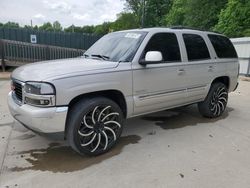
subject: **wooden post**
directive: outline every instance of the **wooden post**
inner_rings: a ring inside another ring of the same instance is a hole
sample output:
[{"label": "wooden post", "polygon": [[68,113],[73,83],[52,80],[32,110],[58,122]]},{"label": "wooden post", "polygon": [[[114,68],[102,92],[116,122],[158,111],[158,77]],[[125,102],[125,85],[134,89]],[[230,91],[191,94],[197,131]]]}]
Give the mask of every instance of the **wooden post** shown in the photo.
[{"label": "wooden post", "polygon": [[4,47],[4,41],[0,39],[0,53],[1,61],[2,71],[5,72],[5,61],[4,58],[5,60]]}]

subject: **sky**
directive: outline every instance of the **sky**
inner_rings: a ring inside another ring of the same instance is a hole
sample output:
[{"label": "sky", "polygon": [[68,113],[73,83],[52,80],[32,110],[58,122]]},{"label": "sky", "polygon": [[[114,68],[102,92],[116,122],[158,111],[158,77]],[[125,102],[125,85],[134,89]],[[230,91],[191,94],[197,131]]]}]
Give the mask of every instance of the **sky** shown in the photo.
[{"label": "sky", "polygon": [[121,0],[0,0],[0,22],[5,23],[9,21],[18,22],[22,26],[26,25],[30,25],[32,20],[33,25],[40,25],[46,22],[53,22],[57,20],[61,23],[63,27],[67,27],[73,24],[76,26],[93,25],[97,25],[102,23],[105,21],[113,21],[117,18],[117,14],[124,10],[124,5],[125,1]]}]

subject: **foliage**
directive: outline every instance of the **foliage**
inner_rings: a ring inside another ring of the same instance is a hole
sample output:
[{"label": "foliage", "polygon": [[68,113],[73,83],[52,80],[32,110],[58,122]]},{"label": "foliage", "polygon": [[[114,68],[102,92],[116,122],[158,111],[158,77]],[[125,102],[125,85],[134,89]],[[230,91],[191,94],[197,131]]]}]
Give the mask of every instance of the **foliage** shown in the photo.
[{"label": "foliage", "polygon": [[95,27],[93,25],[91,26],[86,25],[88,26],[83,26],[81,31],[83,32],[81,33],[94,33],[95,29]]},{"label": "foliage", "polygon": [[219,21],[217,25],[215,26],[215,30],[225,34],[229,36],[230,37],[235,37],[250,36],[250,1],[248,0],[229,0],[229,1],[225,9],[222,10],[219,16]]},{"label": "foliage", "polygon": [[53,27],[51,23],[49,22],[47,22],[45,23],[39,27],[39,30],[49,31],[53,31]]},{"label": "foliage", "polygon": [[169,12],[166,16],[165,19],[165,23],[167,26],[171,26],[184,25],[185,16],[186,12],[186,8],[187,0],[174,0],[173,4]]},{"label": "foliage", "polygon": [[164,22],[164,16],[168,13],[170,9],[172,4],[172,0],[126,0],[126,3],[127,9],[133,12],[135,16],[137,24],[138,26],[139,24],[143,27],[150,27],[161,26]]},{"label": "foliage", "polygon": [[8,22],[4,24],[2,23],[0,23],[0,27],[9,28],[19,28],[20,27],[18,23],[14,22]]},{"label": "foliage", "polygon": [[145,2],[145,0],[126,0],[126,4],[127,10],[132,11],[135,16],[135,17],[136,22],[139,26],[141,22],[144,9],[143,9]]},{"label": "foliage", "polygon": [[62,31],[62,27],[60,23],[58,21],[54,21],[56,22],[53,22],[53,30],[56,31]]},{"label": "foliage", "polygon": [[227,2],[227,0],[219,0],[221,1],[215,0],[174,0],[173,5],[170,11],[166,16],[165,22],[167,26],[174,25],[180,25],[192,27],[200,29],[208,30],[212,30],[214,26],[218,21],[218,17],[222,8],[224,8]]},{"label": "foliage", "polygon": [[187,0],[187,5],[185,17],[184,24],[193,27],[206,30],[212,30],[213,27],[218,23],[218,19],[221,9],[225,7],[227,3],[227,0]]},{"label": "foliage", "polygon": [[94,33],[99,35],[103,35],[108,33],[111,32],[110,27],[111,29],[111,24],[113,23],[110,22],[104,22],[103,24],[95,26]]},{"label": "foliage", "polygon": [[80,33],[82,32],[81,28],[82,29],[81,27],[73,25],[70,26],[64,29],[65,32],[68,32],[75,33],[73,32]]},{"label": "foliage", "polygon": [[138,28],[139,26],[135,15],[136,14],[123,12],[119,14],[117,19],[116,21],[112,23],[111,28],[112,31],[116,31],[130,29]]},{"label": "foliage", "polygon": [[152,27],[161,26],[164,24],[165,20],[165,14],[166,16],[169,12],[171,8],[172,4],[172,0],[147,0],[146,2],[145,9],[145,13],[144,26],[147,27]]},{"label": "foliage", "polygon": [[39,30],[50,31],[62,31],[62,27],[60,23],[58,21],[54,21],[56,22],[52,22],[54,23],[52,24],[49,22],[44,23],[43,25],[39,27]]}]

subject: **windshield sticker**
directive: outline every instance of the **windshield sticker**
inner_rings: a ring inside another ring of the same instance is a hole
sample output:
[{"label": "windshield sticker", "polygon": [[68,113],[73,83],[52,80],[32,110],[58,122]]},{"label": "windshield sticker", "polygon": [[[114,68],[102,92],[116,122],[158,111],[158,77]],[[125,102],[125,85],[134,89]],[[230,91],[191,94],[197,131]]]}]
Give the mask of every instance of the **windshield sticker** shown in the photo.
[{"label": "windshield sticker", "polygon": [[129,38],[138,39],[141,35],[142,34],[134,33],[128,33],[124,36],[127,38]]}]

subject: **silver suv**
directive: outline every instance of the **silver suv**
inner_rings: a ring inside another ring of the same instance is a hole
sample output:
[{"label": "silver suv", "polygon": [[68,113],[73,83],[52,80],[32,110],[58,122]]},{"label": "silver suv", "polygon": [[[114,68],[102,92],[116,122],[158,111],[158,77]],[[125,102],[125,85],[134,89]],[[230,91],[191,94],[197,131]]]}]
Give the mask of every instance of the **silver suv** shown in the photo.
[{"label": "silver suv", "polygon": [[41,62],[23,66],[15,70],[12,74],[12,90],[9,94],[8,101],[10,111],[14,118],[26,127],[36,132],[53,134],[62,133],[74,150],[81,154],[98,155],[108,151],[117,143],[122,132],[124,119],[163,110],[190,104],[198,103],[198,108],[203,117],[215,118],[221,115],[225,110],[228,99],[228,93],[235,90],[237,86],[239,67],[236,51],[228,38],[219,34],[188,29],[176,28],[149,28],[123,31],[107,34],[98,41],[79,58]]}]

